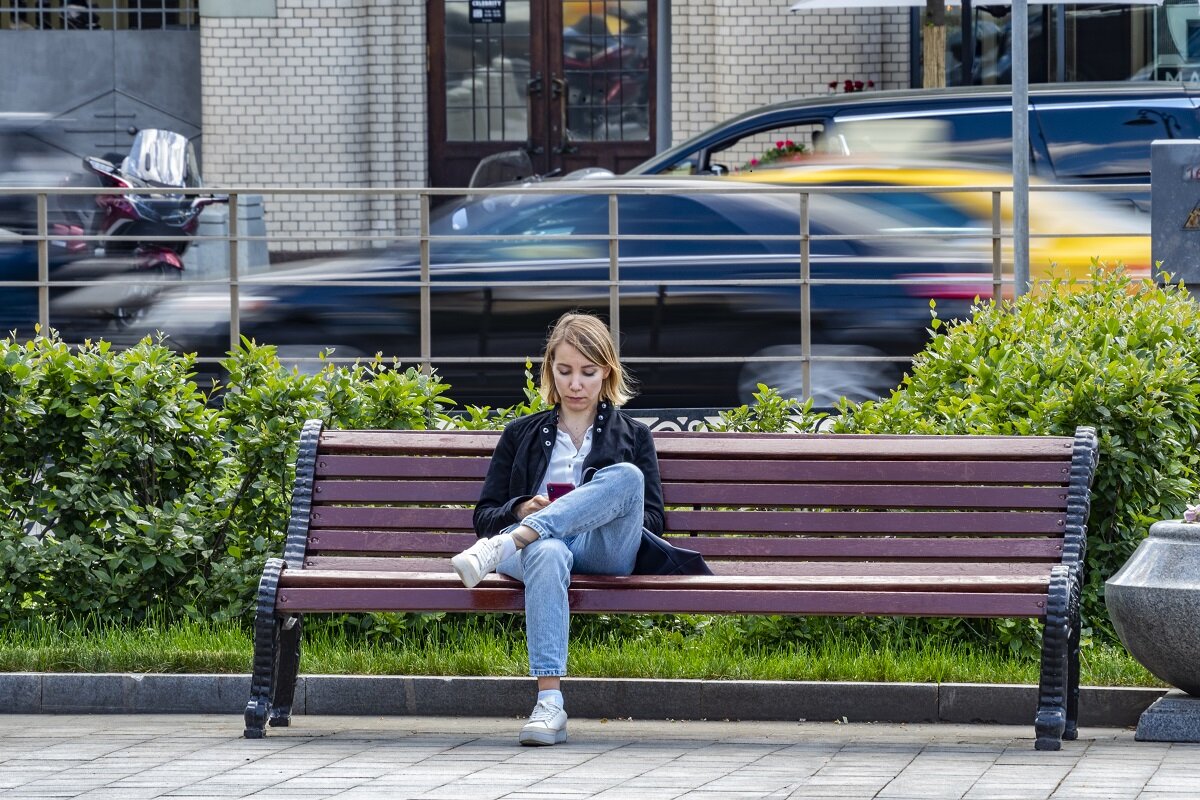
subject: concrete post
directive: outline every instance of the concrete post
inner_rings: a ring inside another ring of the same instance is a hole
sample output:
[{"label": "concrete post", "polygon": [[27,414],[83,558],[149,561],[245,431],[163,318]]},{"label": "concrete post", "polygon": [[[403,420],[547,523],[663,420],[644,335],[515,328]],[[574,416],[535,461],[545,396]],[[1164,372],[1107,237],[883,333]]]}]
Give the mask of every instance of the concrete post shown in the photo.
[{"label": "concrete post", "polygon": [[[184,279],[200,279],[223,278],[229,275],[228,246],[224,241],[196,241],[184,254]],[[241,237],[260,237],[266,235],[266,229],[263,197],[259,195],[238,195],[238,221],[237,228]],[[252,240],[240,239],[238,246],[238,258],[240,271],[243,275],[265,270],[270,265],[266,240]],[[202,211],[198,232],[199,236],[227,236],[229,232],[228,211],[224,205],[213,205]]]}]

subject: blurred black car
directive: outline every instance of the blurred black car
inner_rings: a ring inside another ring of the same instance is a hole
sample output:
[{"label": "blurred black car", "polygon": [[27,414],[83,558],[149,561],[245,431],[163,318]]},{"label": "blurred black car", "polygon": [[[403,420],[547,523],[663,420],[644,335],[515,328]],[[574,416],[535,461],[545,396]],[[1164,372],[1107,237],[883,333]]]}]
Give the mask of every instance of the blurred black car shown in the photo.
[{"label": "blurred black car", "polygon": [[[754,109],[717,125],[629,170],[630,175],[673,174],[721,174],[753,168],[750,160],[771,153],[777,142],[793,141],[811,153],[835,155],[890,155],[905,158],[934,158],[1010,169],[1012,161],[1012,88],[1006,85],[922,90],[867,91],[794,100]],[[1114,184],[1144,183],[1147,191],[1111,196],[1149,207],[1150,145],[1154,139],[1197,139],[1200,135],[1200,101],[1193,87],[1181,82],[1140,81],[1117,83],[1040,84],[1029,87],[1030,167],[1032,176],[1053,182]]]},{"label": "blurred black car", "polygon": [[[143,312],[145,303],[166,285],[178,284],[169,277],[138,270],[136,260],[120,256],[100,257],[72,252],[60,242],[52,239],[48,249],[49,307],[49,323],[68,343],[77,343],[86,338],[112,338],[135,320]],[[14,333],[21,339],[33,337],[39,318],[38,291],[38,252],[35,242],[17,240],[0,231],[0,339]]]},{"label": "blurred black car", "polygon": [[[744,402],[760,380],[796,396],[801,390],[799,363],[777,360],[801,353],[801,224],[798,197],[756,189],[739,193],[703,194],[702,187],[729,188],[705,179],[673,180],[658,178],[638,182],[615,179],[577,183],[602,190],[661,188],[671,195],[623,194],[617,200],[619,275],[620,352],[642,385],[636,407],[718,407]],[[522,398],[524,358],[537,358],[548,327],[562,312],[580,307],[609,316],[610,283],[609,196],[602,194],[526,194],[485,197],[439,214],[431,224],[431,360],[459,403],[504,405]],[[975,280],[990,267],[986,259],[974,262],[934,240],[888,241],[861,238],[906,227],[906,222],[844,198],[813,196],[810,206],[811,278],[846,282],[813,285],[811,295],[812,346],[816,356],[910,356],[926,343],[930,298],[939,298],[940,316],[965,313],[972,289],[955,281]],[[336,347],[334,357],[386,355],[412,365],[419,357],[419,251],[415,245],[401,245],[242,278],[240,290],[240,331],[260,343],[276,344],[285,358],[313,357],[322,347]],[[140,333],[164,332],[175,347],[212,357],[229,350],[229,291],[223,287],[181,287],[163,292],[141,320]],[[821,405],[841,396],[876,396],[895,386],[906,364],[886,361],[821,361],[813,365],[814,396]],[[738,364],[743,356],[767,360]],[[906,284],[879,281],[907,278]]]}]

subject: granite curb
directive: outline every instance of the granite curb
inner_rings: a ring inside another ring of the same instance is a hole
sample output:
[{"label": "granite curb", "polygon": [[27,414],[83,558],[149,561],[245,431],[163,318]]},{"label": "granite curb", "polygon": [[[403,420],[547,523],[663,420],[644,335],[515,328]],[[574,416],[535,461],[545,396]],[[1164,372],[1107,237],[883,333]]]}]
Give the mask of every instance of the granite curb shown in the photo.
[{"label": "granite curb", "polygon": [[[824,721],[912,723],[937,722],[1029,725],[1036,709],[1037,687],[1029,685],[767,681],[734,681],[565,678],[564,687],[573,716],[667,720]],[[248,674],[138,674],[4,673],[0,675],[0,714],[58,713],[242,713],[251,688]],[[313,676],[299,677],[293,710],[297,714],[330,715],[481,716],[516,717],[527,715],[535,683],[529,678],[409,676]],[[1080,725],[1095,727],[1134,727],[1143,711],[1168,692],[1164,689],[1111,687],[1081,687]]]}]

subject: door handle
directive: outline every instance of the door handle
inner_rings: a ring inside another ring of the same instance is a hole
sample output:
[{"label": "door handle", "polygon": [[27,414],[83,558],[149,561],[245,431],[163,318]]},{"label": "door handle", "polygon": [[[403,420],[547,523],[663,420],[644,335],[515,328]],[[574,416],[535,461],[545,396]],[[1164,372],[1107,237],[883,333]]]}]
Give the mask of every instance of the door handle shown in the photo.
[{"label": "door handle", "polygon": [[558,77],[552,77],[550,82],[552,87],[551,97],[557,102],[559,107],[561,143],[552,151],[556,154],[567,154],[576,153],[578,149],[572,142],[567,120],[568,114],[567,105],[569,98],[568,86],[566,79]]},{"label": "door handle", "polygon": [[532,129],[534,117],[533,99],[535,95],[540,95],[543,91],[543,81],[541,73],[536,73],[526,82],[527,109],[527,139],[523,149],[530,155],[539,155],[545,153],[545,148],[535,142]]}]

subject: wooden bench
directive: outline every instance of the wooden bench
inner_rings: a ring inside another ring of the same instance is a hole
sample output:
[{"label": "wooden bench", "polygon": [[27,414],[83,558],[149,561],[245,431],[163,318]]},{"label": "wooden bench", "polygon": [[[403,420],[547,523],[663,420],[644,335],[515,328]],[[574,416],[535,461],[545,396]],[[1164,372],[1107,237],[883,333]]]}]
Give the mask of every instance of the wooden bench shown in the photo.
[{"label": "wooden bench", "polygon": [[[569,597],[574,613],[640,612],[1034,618],[1045,625],[1036,725],[1037,749],[1056,749],[1077,734],[1079,603],[1090,487],[1098,453],[1093,429],[1081,428],[1071,437],[913,436],[655,433],[670,534],[686,536],[684,546],[704,553],[715,576],[574,576]],[[246,738],[263,737],[266,725],[287,726],[297,677],[302,614],[317,612],[415,611],[522,612],[522,585],[495,574],[470,591],[453,574],[447,559],[473,542],[472,512],[498,433],[415,431],[323,431],[315,420],[306,425],[301,436],[293,505],[283,558],[268,561],[259,587],[251,697],[245,710]]]}]

